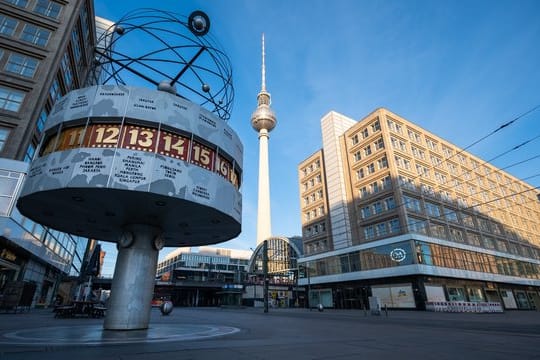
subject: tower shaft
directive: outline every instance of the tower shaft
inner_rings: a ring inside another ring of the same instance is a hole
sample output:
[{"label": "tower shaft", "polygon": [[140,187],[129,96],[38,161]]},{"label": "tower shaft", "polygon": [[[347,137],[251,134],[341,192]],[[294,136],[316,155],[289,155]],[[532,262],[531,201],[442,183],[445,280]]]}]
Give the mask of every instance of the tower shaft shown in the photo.
[{"label": "tower shaft", "polygon": [[259,162],[258,195],[257,230],[257,246],[271,236],[271,221],[270,198],[269,169],[268,147],[269,133],[276,125],[276,118],[274,113],[270,107],[271,99],[270,95],[266,90],[265,52],[264,33],[262,39],[262,45],[261,90],[257,97],[257,101],[258,105],[251,118],[252,127],[258,132],[259,138]]},{"label": "tower shaft", "polygon": [[269,173],[268,146],[269,135],[267,129],[261,129],[259,133],[259,163],[258,186],[258,201],[257,224],[257,245],[261,243],[266,239],[271,236],[271,221],[270,198]]}]

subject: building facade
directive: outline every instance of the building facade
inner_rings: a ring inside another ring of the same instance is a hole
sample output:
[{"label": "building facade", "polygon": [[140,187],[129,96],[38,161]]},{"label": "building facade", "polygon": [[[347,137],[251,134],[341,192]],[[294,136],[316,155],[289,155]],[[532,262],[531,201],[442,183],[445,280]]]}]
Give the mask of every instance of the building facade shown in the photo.
[{"label": "building facade", "polygon": [[167,255],[157,266],[157,282],[155,288],[154,299],[169,298],[175,306],[214,306],[221,305],[229,292],[234,292],[241,296],[244,282],[246,278],[251,251],[202,246],[197,249],[188,247],[178,248]]},{"label": "building facade", "polygon": [[303,237],[304,258],[300,260],[301,274],[300,285],[311,285],[310,301],[342,308],[368,307],[368,296],[376,296],[389,307],[424,309],[428,303],[439,301],[498,302],[508,309],[540,309],[540,203],[537,191],[534,187],[391,112],[381,107],[358,122],[335,112],[328,113],[321,121],[323,147],[298,165]]},{"label": "building facade", "polygon": [[[2,0],[0,5],[0,160],[1,222],[4,230],[0,237],[0,293],[6,295],[10,283],[17,282],[31,283],[35,289],[31,304],[50,305],[62,279],[69,275],[79,276],[84,260],[84,255],[88,240],[49,229],[31,221],[20,214],[14,205],[22,182],[27,172],[27,163],[31,161],[41,138],[45,121],[55,102],[70,90],[84,86],[92,64],[96,39],[93,2],[89,0],[59,1],[41,0]],[[4,302],[2,306],[12,307]]]},{"label": "building facade", "polygon": [[274,236],[267,239],[256,247],[250,260],[243,298],[246,305],[257,307],[264,307],[265,293],[265,279],[268,286],[266,290],[267,294],[268,306],[275,307],[305,307],[307,303],[305,295],[305,289],[298,286],[298,261],[302,256],[302,238],[298,236],[287,237],[279,236]]}]

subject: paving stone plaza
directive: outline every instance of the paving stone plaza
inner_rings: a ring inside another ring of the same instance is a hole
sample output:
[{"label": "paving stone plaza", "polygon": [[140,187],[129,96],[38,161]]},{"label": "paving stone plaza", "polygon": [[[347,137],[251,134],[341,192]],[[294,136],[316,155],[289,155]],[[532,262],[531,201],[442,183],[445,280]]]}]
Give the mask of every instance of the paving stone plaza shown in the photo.
[{"label": "paving stone plaza", "polygon": [[540,312],[524,311],[507,312],[500,314],[442,313],[407,311],[389,311],[388,315],[377,316],[354,310],[340,310],[272,309],[266,314],[261,309],[175,308],[169,316],[162,316],[158,309],[153,309],[149,330],[123,331],[102,330],[103,319],[85,318],[55,318],[51,310],[33,310],[27,313],[0,314],[0,359],[98,359],[102,360],[117,359],[385,359],[398,357],[402,359],[505,359],[512,357],[523,359],[539,359],[538,344],[540,340]]}]

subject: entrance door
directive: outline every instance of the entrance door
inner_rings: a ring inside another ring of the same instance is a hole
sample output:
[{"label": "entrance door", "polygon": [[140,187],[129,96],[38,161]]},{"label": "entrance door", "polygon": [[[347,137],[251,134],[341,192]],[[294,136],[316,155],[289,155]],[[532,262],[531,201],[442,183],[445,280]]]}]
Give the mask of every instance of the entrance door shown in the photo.
[{"label": "entrance door", "polygon": [[363,304],[362,301],[362,289],[358,287],[352,287],[348,288],[344,288],[342,293],[343,297],[343,304],[344,308],[349,309],[362,309]]},{"label": "entrance door", "polygon": [[515,295],[517,302],[518,308],[521,309],[530,309],[530,307],[528,299],[525,292],[523,291],[515,291]]},{"label": "entrance door", "polygon": [[496,302],[501,303],[501,300],[499,295],[497,291],[492,289],[485,289],[485,291],[488,302]]},{"label": "entrance door", "polygon": [[530,305],[531,303],[531,308],[535,310],[540,311],[540,297],[537,292],[533,291],[528,291],[527,293],[529,300]]}]

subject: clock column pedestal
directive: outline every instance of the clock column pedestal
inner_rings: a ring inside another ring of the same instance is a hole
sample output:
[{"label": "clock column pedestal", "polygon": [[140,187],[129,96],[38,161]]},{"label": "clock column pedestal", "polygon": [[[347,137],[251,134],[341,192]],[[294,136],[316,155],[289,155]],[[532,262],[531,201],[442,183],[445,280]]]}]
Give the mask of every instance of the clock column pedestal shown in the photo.
[{"label": "clock column pedestal", "polygon": [[134,224],[125,227],[125,232],[118,241],[118,253],[108,306],[104,326],[104,330],[132,330],[148,328],[151,310],[151,302],[154,290],[155,277],[159,250],[163,247],[160,228],[142,224]]}]

